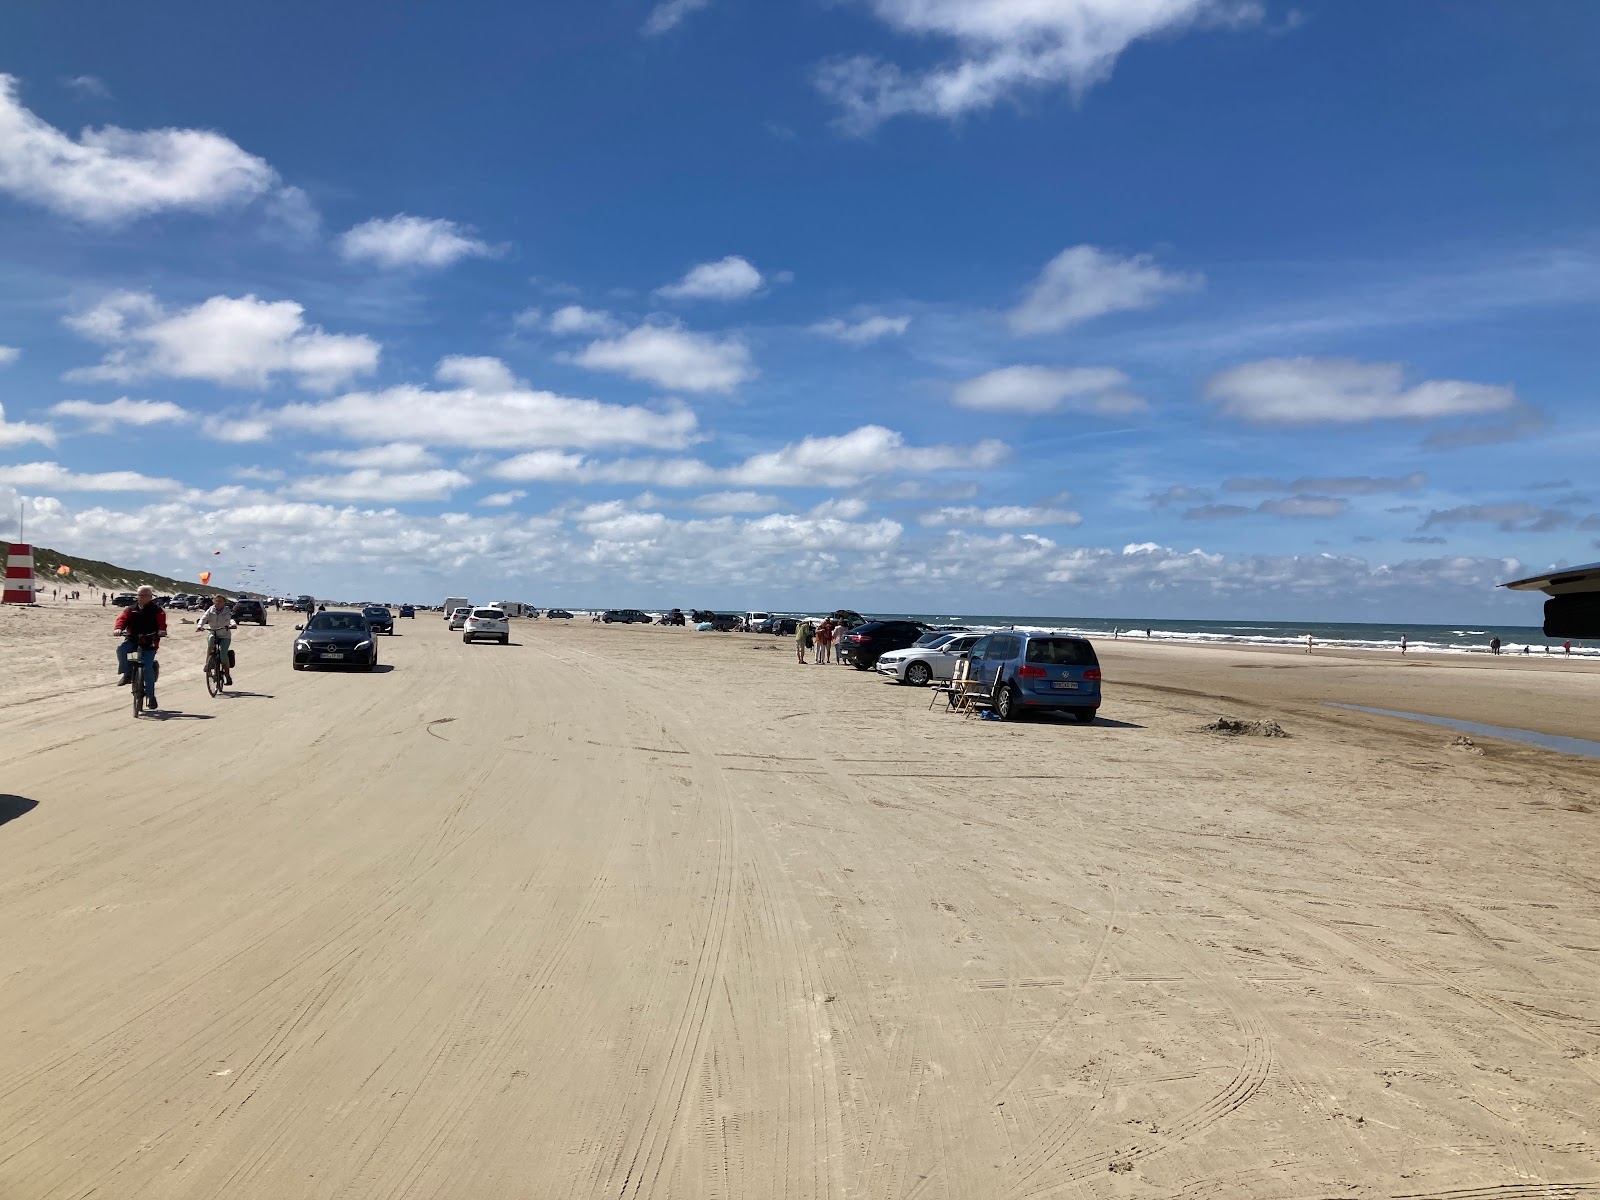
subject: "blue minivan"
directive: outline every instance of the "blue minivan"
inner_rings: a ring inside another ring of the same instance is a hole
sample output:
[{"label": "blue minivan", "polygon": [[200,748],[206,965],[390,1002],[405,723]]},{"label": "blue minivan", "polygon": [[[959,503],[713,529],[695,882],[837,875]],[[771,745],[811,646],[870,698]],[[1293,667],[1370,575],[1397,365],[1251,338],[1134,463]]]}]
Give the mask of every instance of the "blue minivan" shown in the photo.
[{"label": "blue minivan", "polygon": [[1101,701],[1101,672],[1095,650],[1086,638],[1061,634],[1007,630],[985,635],[968,650],[969,674],[993,695],[991,708],[1001,719],[1012,720],[1025,711],[1066,711],[1085,724],[1094,720]]}]

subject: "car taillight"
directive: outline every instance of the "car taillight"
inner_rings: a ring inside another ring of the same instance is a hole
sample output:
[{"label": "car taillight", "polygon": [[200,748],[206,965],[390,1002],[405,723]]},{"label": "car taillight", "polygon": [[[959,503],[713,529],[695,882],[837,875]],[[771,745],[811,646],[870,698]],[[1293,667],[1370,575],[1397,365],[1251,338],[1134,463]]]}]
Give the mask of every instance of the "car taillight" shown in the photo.
[{"label": "car taillight", "polygon": [[1083,678],[1087,681],[1100,681],[1102,677],[1101,669],[1097,668],[1090,668],[1084,672]]},{"label": "car taillight", "polygon": [[843,639],[851,643],[863,643],[868,640],[864,635],[850,634]]},{"label": "car taillight", "polygon": [[1022,665],[1017,672],[1017,677],[1027,679],[1041,679],[1046,677],[1047,673],[1043,667],[1032,665]]}]

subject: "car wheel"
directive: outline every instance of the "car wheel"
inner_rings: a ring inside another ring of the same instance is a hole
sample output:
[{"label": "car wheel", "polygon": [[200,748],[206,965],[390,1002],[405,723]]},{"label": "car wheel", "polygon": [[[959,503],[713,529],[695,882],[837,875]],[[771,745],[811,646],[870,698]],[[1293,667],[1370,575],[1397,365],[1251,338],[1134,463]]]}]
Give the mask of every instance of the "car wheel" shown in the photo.
[{"label": "car wheel", "polygon": [[294,671],[302,671],[306,668],[306,664],[297,662],[292,664]]},{"label": "car wheel", "polygon": [[859,658],[855,658],[852,664],[858,671],[866,671],[871,669],[875,666],[875,662],[870,662]]},{"label": "car wheel", "polygon": [[994,699],[994,711],[999,718],[1006,721],[1013,720],[1018,714],[1019,707],[1017,701],[1015,690],[1010,684],[1003,684],[996,693]]},{"label": "car wheel", "polygon": [[1092,723],[1095,719],[1097,715],[1097,710],[1093,709],[1076,709],[1073,714],[1076,720],[1082,723]]},{"label": "car wheel", "polygon": [[932,676],[932,670],[926,662],[916,661],[907,666],[904,677],[907,683],[920,687],[928,686]]},{"label": "car wheel", "polygon": [[463,634],[463,640],[462,638],[464,644],[469,644],[472,642],[472,638],[468,634]]},{"label": "car wheel", "polygon": [[503,635],[499,640],[501,645],[505,646],[509,644],[509,635]]}]

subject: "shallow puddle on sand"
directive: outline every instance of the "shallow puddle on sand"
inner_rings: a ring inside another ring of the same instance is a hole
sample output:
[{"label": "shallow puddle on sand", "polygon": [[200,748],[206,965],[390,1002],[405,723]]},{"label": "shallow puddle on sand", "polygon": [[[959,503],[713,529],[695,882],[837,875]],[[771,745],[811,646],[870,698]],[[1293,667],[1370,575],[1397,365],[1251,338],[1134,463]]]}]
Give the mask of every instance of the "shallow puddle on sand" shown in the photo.
[{"label": "shallow puddle on sand", "polygon": [[1564,753],[1600,758],[1600,742],[1521,729],[1414,713],[1349,704],[1330,703],[1331,707],[1430,723],[1461,732],[1525,743]]}]

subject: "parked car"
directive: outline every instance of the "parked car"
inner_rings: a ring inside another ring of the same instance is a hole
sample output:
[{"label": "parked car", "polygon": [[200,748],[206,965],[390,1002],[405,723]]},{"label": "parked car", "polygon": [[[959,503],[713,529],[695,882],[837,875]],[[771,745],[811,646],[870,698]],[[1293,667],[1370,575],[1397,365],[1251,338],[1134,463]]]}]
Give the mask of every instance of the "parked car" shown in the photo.
[{"label": "parked car", "polygon": [[413,619],[415,618],[415,610],[413,606],[408,604],[400,606],[399,611],[399,617]]},{"label": "parked car", "polygon": [[374,633],[383,633],[392,636],[394,631],[393,623],[394,619],[392,614],[387,607],[378,605],[371,605],[363,608],[363,615],[367,617]]},{"label": "parked car", "polygon": [[154,597],[154,602],[160,607],[164,609],[169,607],[172,599],[171,595],[158,595]]},{"label": "parked car", "polygon": [[851,629],[838,640],[837,651],[840,662],[849,664],[862,671],[873,669],[882,654],[912,646],[927,627],[921,623],[910,621],[871,621]]},{"label": "parked car", "polygon": [[111,606],[123,608],[131,607],[137,603],[136,595],[132,592],[123,592],[112,595],[110,602]]},{"label": "parked car", "polygon": [[793,617],[771,617],[755,626],[751,631],[757,633],[771,634],[779,636],[793,636],[800,619]]},{"label": "parked car", "polygon": [[940,638],[944,638],[956,633],[970,632],[969,628],[964,626],[946,626],[930,626],[918,640],[916,645],[920,646],[931,644]]},{"label": "parked car", "polygon": [[335,611],[316,612],[298,632],[293,648],[293,668],[298,671],[310,666],[355,666],[371,672],[378,662],[374,637],[366,618],[360,611]]},{"label": "parked car", "polygon": [[546,619],[573,619],[574,614],[564,609],[551,609],[546,611],[545,615]]},{"label": "parked car", "polygon": [[710,615],[709,622],[715,631],[722,632],[741,631],[744,627],[743,617],[739,614],[720,614],[714,613]]},{"label": "parked car", "polygon": [[463,642],[469,644],[478,641],[496,641],[503,646],[509,643],[510,630],[509,619],[502,610],[495,608],[473,608],[463,624]]},{"label": "parked car", "polygon": [[448,618],[449,623],[448,628],[452,631],[463,629],[466,622],[472,611],[471,607],[457,606],[449,611]]},{"label": "parked car", "polygon": [[663,615],[659,620],[658,624],[669,626],[683,626],[687,623],[685,616],[681,610],[674,607],[671,611]]},{"label": "parked car", "polygon": [[234,620],[238,623],[253,622],[261,626],[267,625],[265,607],[259,599],[241,598],[234,601],[232,606]]},{"label": "parked car", "polygon": [[632,609],[624,609],[620,610],[607,610],[602,614],[601,619],[603,623],[638,623],[651,624],[651,618],[640,610]]},{"label": "parked car", "polygon": [[834,623],[835,627],[843,626],[848,630],[868,623],[868,619],[853,610],[837,609],[830,616]]},{"label": "parked car", "polygon": [[316,609],[315,599],[310,595],[306,594],[302,594],[296,598],[293,605],[293,609],[307,614],[312,614]]},{"label": "parked car", "polygon": [[983,635],[974,633],[962,634],[942,633],[932,642],[886,653],[879,657],[875,668],[877,672],[915,686],[926,686],[935,680],[944,681],[952,677],[955,665]]},{"label": "parked car", "polygon": [[1093,722],[1102,698],[1102,675],[1093,645],[1083,637],[1007,630],[982,636],[968,651],[971,673],[984,689],[993,692],[992,709],[1001,719],[1014,719],[1025,711],[1070,711],[1079,722]]}]

